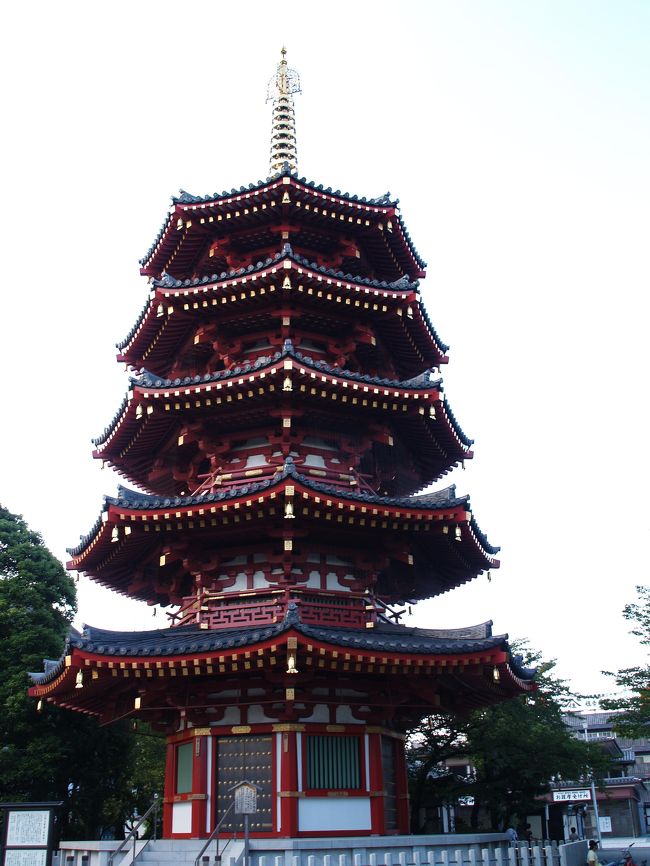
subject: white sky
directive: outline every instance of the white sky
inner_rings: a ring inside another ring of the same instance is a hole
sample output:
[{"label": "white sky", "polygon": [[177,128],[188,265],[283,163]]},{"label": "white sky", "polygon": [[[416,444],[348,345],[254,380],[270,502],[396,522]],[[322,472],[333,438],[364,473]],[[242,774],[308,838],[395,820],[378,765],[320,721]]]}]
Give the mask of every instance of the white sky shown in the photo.
[{"label": "white sky", "polygon": [[[423,295],[430,317],[452,351],[444,375],[448,399],[463,429],[476,440],[474,462],[451,476],[461,493],[470,492],[477,522],[502,549],[502,569],[417,609],[416,625],[454,627],[493,618],[495,631],[530,639],[581,692],[610,689],[599,671],[640,663],[645,656],[619,613],[638,583],[648,582],[649,487],[647,366],[650,110],[650,5],[646,2],[479,0],[276,4],[256,2],[38,2],[5,7],[2,24],[2,300],[0,324],[4,396],[0,441],[0,500],[23,516],[61,559],[99,516],[102,495],[114,493],[118,477],[92,461],[90,440],[111,420],[127,387],[126,373],[114,361],[114,343],[128,333],[148,295],[138,269],[179,187],[200,195],[255,181],[267,174],[270,118],[264,95],[284,42],[305,91],[296,101],[301,175],[361,195],[396,194],[415,246],[429,264]],[[166,618],[80,579],[78,621],[109,628],[161,627]]]}]

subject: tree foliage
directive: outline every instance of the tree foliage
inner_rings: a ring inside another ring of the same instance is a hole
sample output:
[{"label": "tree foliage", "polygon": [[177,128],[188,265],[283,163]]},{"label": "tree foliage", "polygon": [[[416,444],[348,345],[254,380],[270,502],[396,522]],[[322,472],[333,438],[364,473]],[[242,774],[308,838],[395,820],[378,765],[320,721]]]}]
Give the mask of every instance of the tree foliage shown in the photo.
[{"label": "tree foliage", "polygon": [[[615,678],[617,687],[622,690],[622,697],[603,700],[603,709],[621,711],[615,718],[615,729],[620,735],[633,738],[647,737],[650,718],[650,664],[622,669],[616,673],[604,672]],[[650,586],[636,586],[638,600],[625,606],[623,613],[624,618],[634,624],[631,633],[638,637],[642,646],[650,646]]]},{"label": "tree foliage", "polygon": [[[414,831],[422,829],[417,815],[422,807],[456,802],[459,797],[470,796],[474,799],[473,826],[477,827],[479,812],[488,816],[491,829],[501,830],[513,822],[539,810],[541,796],[550,790],[551,779],[555,777],[577,780],[591,773],[601,778],[607,771],[607,761],[598,747],[574,738],[562,719],[571,698],[568,686],[553,675],[554,662],[541,662],[539,655],[520,645],[518,650],[526,652],[528,664],[538,664],[537,691],[529,696],[524,695],[474,712],[464,719],[452,719],[439,715],[426,720],[411,736],[409,750]],[[442,761],[465,760],[460,772],[445,772]],[[466,766],[471,766],[472,772],[467,775]]]},{"label": "tree foliage", "polygon": [[39,535],[29,529],[23,520],[0,505],[0,669],[4,673],[0,681],[0,801],[64,801],[61,828],[64,838],[95,838],[107,831],[120,835],[126,817],[137,807],[141,810],[147,807],[154,790],[161,791],[164,761],[162,744],[134,736],[124,724],[102,728],[91,718],[46,704],[39,714],[35,701],[26,695],[30,682],[26,671],[41,670],[43,657],[59,659],[76,606],[75,585],[59,561],[48,551]]}]

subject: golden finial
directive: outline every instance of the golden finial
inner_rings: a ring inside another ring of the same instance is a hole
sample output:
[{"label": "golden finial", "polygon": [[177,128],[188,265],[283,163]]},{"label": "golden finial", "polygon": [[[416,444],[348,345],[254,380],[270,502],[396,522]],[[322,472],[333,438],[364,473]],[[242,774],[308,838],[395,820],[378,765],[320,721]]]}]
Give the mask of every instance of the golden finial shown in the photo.
[{"label": "golden finial", "polygon": [[287,51],[284,45],[281,50],[282,58],[277,67],[275,75],[270,80],[267,93],[267,101],[273,100],[273,110],[270,161],[270,175],[283,171],[287,165],[292,173],[297,172],[297,148],[293,94],[301,92],[299,73],[287,66],[286,55]]}]

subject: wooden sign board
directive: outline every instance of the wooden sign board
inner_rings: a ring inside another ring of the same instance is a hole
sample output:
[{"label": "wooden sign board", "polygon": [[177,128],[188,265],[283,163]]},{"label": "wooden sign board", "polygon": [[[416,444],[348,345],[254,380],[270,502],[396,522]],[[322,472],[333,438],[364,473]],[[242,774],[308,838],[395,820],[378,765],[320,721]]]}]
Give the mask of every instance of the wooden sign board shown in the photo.
[{"label": "wooden sign board", "polygon": [[235,813],[240,814],[255,814],[257,811],[257,790],[256,786],[245,782],[236,787],[234,793]]}]

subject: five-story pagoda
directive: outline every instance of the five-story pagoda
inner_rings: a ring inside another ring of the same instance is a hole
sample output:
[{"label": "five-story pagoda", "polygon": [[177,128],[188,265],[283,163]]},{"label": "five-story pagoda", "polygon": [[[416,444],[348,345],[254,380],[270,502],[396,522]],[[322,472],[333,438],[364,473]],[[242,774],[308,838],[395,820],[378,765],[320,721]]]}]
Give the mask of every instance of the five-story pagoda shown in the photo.
[{"label": "five-story pagoda", "polygon": [[489,623],[464,629],[416,629],[399,624],[399,608],[458,586],[499,563],[473,518],[467,496],[457,496],[454,487],[420,493],[472,454],[434,372],[448,357],[421,304],[418,287],[425,268],[389,195],[371,200],[324,188],[297,176],[293,97],[299,82],[283,56],[273,80],[271,175],[267,181],[204,197],[180,194],[140,270],[151,281],[148,303],[118,353],[134,373],[123,404],[95,446],[95,456],[113,466],[131,485],[106,498],[100,518],[71,554],[70,567],[129,597],[172,608],[170,628],[135,633],[86,628],[71,633],[64,657],[33,677],[32,695],[98,717],[104,723],[127,717],[144,720],[168,737],[164,829],[166,837],[206,837],[225,811],[233,784],[246,779],[259,785],[261,807],[252,824],[254,834],[282,837],[409,832],[403,733],[433,709],[457,714],[532,689],[531,676],[512,659],[505,636],[492,636]]}]

